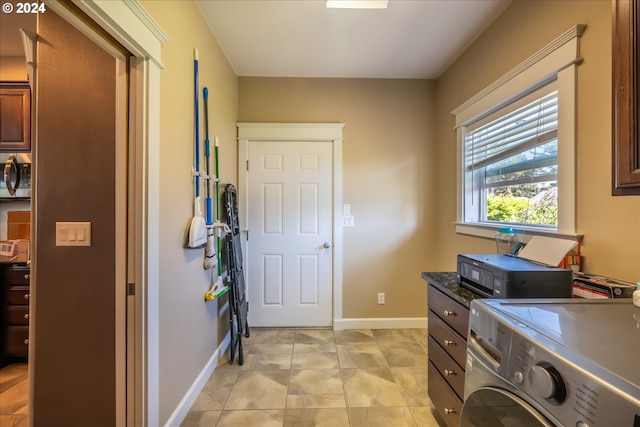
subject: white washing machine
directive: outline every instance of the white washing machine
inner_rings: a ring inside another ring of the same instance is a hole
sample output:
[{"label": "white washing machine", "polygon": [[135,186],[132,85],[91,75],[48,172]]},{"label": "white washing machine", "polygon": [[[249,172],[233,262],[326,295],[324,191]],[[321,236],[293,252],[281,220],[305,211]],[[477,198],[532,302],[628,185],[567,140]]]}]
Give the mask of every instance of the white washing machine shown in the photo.
[{"label": "white washing machine", "polygon": [[465,384],[465,401],[461,416],[461,427],[640,427],[640,308],[634,307],[630,299],[602,300],[566,300],[556,299],[534,300],[514,300],[482,299],[471,302]]}]

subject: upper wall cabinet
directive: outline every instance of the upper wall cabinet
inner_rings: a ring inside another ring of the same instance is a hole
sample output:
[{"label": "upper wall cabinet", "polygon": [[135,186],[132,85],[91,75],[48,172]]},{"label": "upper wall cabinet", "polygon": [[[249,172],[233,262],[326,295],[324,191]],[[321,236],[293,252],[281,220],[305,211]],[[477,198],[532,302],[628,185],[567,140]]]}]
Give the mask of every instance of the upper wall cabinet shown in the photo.
[{"label": "upper wall cabinet", "polygon": [[24,82],[0,82],[0,152],[14,151],[30,151],[31,147],[31,102],[30,89],[28,83]]},{"label": "upper wall cabinet", "polygon": [[612,162],[613,168],[612,195],[640,195],[640,147],[638,117],[640,111],[638,91],[640,87],[640,70],[638,50],[638,26],[640,22],[639,15],[639,0],[612,0],[613,8],[612,36],[613,84],[613,98],[612,102],[613,122],[613,157]]}]

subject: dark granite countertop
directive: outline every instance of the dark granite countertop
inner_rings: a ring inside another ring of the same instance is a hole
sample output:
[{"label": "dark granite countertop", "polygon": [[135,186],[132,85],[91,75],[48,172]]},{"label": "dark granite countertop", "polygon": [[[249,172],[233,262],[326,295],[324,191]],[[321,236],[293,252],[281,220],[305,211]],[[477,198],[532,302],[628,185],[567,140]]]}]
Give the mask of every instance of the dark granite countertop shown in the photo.
[{"label": "dark granite countertop", "polygon": [[459,285],[456,280],[456,272],[422,272],[421,277],[436,288],[467,307],[470,307],[470,304],[473,299],[482,298],[482,296],[470,290]]}]

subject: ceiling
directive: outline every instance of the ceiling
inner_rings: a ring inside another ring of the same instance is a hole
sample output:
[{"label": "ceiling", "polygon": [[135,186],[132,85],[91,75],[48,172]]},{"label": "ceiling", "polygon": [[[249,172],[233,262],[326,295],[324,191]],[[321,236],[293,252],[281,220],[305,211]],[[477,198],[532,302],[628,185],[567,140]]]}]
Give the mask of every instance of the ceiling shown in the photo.
[{"label": "ceiling", "polygon": [[389,0],[387,9],[366,10],[360,9],[327,9],[323,0],[195,0],[202,13],[238,76],[425,79],[437,79],[512,1],[510,0]]},{"label": "ceiling", "polygon": [[[326,9],[324,0],[195,0],[238,76],[428,79],[438,78],[455,60],[509,4],[512,0],[389,0],[387,9],[368,10],[358,9]],[[23,56],[23,48],[18,28],[24,28],[36,31],[36,15],[0,14],[0,56]]]}]

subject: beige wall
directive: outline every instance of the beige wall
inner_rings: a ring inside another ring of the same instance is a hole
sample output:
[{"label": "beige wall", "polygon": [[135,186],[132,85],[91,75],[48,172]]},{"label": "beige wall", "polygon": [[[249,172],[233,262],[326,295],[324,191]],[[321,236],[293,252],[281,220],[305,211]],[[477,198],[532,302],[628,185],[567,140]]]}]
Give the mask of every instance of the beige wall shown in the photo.
[{"label": "beige wall", "polygon": [[587,27],[581,41],[581,55],[585,60],[578,68],[577,180],[578,232],[585,234],[582,249],[586,271],[635,282],[640,278],[640,197],[611,197],[611,1],[590,1],[515,1],[444,74],[437,82],[437,142],[437,164],[439,180],[437,199],[440,207],[437,223],[439,245],[442,249],[437,260],[438,269],[454,270],[455,255],[460,252],[495,251],[494,244],[491,240],[455,235],[453,223],[456,216],[455,184],[456,144],[451,111],[479,91],[574,25],[586,23]]},{"label": "beige wall", "polygon": [[27,69],[25,59],[24,57],[0,57],[0,81],[27,81],[28,79]]},{"label": "beige wall", "polygon": [[[426,288],[419,272],[434,268],[433,259],[436,214],[435,191],[437,184],[434,172],[434,82],[421,80],[267,78],[240,77],[239,82],[239,122],[345,122],[343,157],[343,199],[355,217],[355,227],[344,230],[343,318],[373,318],[426,317]],[[377,305],[377,292],[386,292],[386,305]]]},{"label": "beige wall", "polygon": [[[160,397],[160,420],[163,425],[170,416],[222,341],[227,331],[228,312],[222,309],[226,296],[220,301],[204,302],[204,295],[210,284],[210,271],[202,268],[204,250],[183,249],[185,231],[193,212],[193,186],[190,176],[194,161],[193,50],[198,47],[199,55],[200,86],[209,88],[210,137],[219,136],[221,157],[220,164],[222,182],[235,182],[237,174],[236,122],[237,104],[237,79],[195,3],[183,1],[142,1],[142,5],[171,39],[162,47],[162,61],[165,68],[161,73],[160,186],[160,315]],[[204,138],[204,117],[201,116],[201,137]],[[200,108],[203,109],[202,89],[200,91]],[[201,148],[202,165],[204,169],[204,153]]]}]

